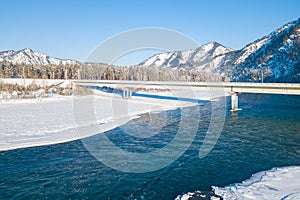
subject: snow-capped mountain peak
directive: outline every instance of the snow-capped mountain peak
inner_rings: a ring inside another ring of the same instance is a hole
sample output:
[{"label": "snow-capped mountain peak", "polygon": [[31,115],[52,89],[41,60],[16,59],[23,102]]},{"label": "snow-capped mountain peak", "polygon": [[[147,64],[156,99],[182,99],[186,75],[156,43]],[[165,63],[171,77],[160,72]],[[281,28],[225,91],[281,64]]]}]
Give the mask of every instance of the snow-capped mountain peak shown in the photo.
[{"label": "snow-capped mountain peak", "polygon": [[6,51],[0,52],[0,62],[10,62],[14,64],[23,64],[42,65],[69,65],[78,64],[79,62],[74,60],[54,58],[37,51],[34,51],[28,48],[27,48],[17,51],[10,50]]},{"label": "snow-capped mountain peak", "polygon": [[31,49],[27,48],[24,49],[19,52],[23,52],[22,51],[26,53],[33,53],[33,51]]},{"label": "snow-capped mountain peak", "polygon": [[208,43],[196,49],[190,50],[164,53],[155,55],[144,61],[139,65],[152,66],[156,66],[176,68],[186,68],[196,70],[209,74],[213,74],[219,76],[221,80],[228,81],[249,81],[260,82],[264,81],[269,82],[300,82],[300,17],[299,19],[286,24],[269,34],[247,45],[240,50],[235,51],[215,42]]},{"label": "snow-capped mountain peak", "polygon": [[232,49],[226,47],[216,42],[211,42],[207,44],[206,44],[195,49],[180,51],[157,54],[153,56],[138,65],[149,66],[171,67],[174,68],[182,68],[186,67],[191,68],[199,66],[199,63],[203,63],[203,64],[215,57],[232,51]]}]

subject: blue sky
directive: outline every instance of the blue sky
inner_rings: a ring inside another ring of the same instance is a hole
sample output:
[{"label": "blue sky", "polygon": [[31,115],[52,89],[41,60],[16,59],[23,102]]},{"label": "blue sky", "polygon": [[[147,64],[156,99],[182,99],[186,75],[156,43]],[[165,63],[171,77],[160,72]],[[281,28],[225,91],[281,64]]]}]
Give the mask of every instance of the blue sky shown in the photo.
[{"label": "blue sky", "polygon": [[1,5],[1,12],[0,51],[9,49],[18,50],[28,47],[55,57],[76,59],[83,62],[90,52],[101,42],[111,36],[130,29],[146,27],[158,27],[172,29],[183,33],[192,38],[200,44],[216,41],[233,49],[239,49],[251,42],[267,34],[286,23],[294,20],[300,17],[300,0],[199,0],[130,0],[82,1],[52,0],[46,1],[18,0],[2,0]]}]

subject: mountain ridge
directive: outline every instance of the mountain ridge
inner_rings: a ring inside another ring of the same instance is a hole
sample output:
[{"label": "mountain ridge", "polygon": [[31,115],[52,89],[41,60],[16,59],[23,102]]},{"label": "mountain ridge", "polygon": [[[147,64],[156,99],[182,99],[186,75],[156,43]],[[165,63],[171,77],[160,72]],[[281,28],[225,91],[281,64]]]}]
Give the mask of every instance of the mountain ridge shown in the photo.
[{"label": "mountain ridge", "polygon": [[[202,72],[208,74],[219,77],[221,81],[266,82],[300,82],[300,18],[296,20],[285,24],[271,33],[260,38],[248,44],[243,48],[239,50],[234,50],[216,42],[211,42],[194,49],[155,54],[137,65],[137,66],[170,68],[179,69],[186,69],[199,72],[200,77]],[[75,60],[54,58],[37,51],[33,51],[28,48],[17,51],[11,50],[0,52],[0,62],[10,62],[14,64],[19,64],[21,63],[35,65],[67,65],[82,64],[87,65],[87,63],[81,63]]]},{"label": "mountain ridge", "polygon": [[11,50],[9,50],[0,52],[0,62],[10,62],[13,64],[22,64],[43,65],[70,65],[79,64],[80,62],[75,60],[69,59],[63,59],[59,58],[51,57],[41,52],[37,51],[33,51],[33,50],[29,48],[25,48],[17,51]]},{"label": "mountain ridge", "polygon": [[232,51],[232,49],[224,46],[216,42],[210,42],[208,43],[203,45],[195,49],[191,49],[187,50],[170,52],[164,53],[155,54],[155,55],[138,64],[138,65],[168,67],[175,68],[171,65],[178,64],[180,65],[175,67],[178,68],[185,67],[188,65],[190,66],[187,68],[193,68],[196,63],[202,62],[213,57]]},{"label": "mountain ridge", "polygon": [[[169,60],[169,53],[162,53],[151,57],[140,64],[148,66],[155,66],[157,61],[160,61],[162,67],[178,68],[185,68],[202,71],[219,75],[223,81],[252,81],[256,82],[260,81],[277,82],[300,82],[300,18],[282,26],[269,34],[250,43],[240,50],[229,50],[217,55],[206,54],[205,60],[190,63],[186,58],[186,62],[179,65],[174,65],[176,61],[172,60],[173,64]],[[205,44],[199,48],[205,48]],[[206,44],[207,45],[213,43],[213,42]]]}]

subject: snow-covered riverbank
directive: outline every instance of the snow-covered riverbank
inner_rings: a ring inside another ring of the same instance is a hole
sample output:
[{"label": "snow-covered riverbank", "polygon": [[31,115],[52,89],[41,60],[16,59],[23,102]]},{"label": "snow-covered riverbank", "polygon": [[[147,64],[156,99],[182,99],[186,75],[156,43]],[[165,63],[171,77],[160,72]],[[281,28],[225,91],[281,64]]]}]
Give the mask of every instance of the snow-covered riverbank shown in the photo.
[{"label": "snow-covered riverbank", "polygon": [[[46,145],[60,143],[79,139],[83,136],[77,133],[76,128],[80,128],[75,122],[74,117],[73,100],[73,96],[59,96],[51,97],[40,100],[39,99],[8,101],[4,103],[0,103],[0,118],[1,122],[0,131],[0,150],[7,150],[19,148]],[[94,111],[97,122],[95,122],[103,132],[114,128],[141,114],[154,111],[156,112],[166,110],[192,105],[192,103],[157,99],[149,99],[140,97],[136,97],[129,100],[114,96],[111,94],[100,92],[96,92],[96,94],[92,96],[94,103]],[[117,106],[119,103],[124,105],[125,102],[127,109],[118,109]],[[117,116],[127,116],[123,120],[119,120],[115,123]],[[90,124],[82,124],[82,126],[87,126]],[[96,134],[98,133],[90,133],[90,135]],[[116,116],[116,108],[118,110]]]},{"label": "snow-covered riverbank", "polygon": [[286,199],[284,200],[293,199],[300,199],[300,166],[292,166],[290,167],[274,168],[268,171],[259,172],[253,175],[250,179],[246,180],[241,183],[232,184],[223,188],[217,187],[213,187],[214,192],[222,197],[226,200],[253,199],[265,200],[276,199]]},{"label": "snow-covered riverbank", "polygon": [[[300,199],[300,166],[292,166],[288,167],[274,168],[273,169],[266,171],[259,172],[254,174],[250,178],[246,180],[241,183],[234,183],[222,188],[214,186],[212,188],[214,194],[210,199],[214,200],[218,200],[222,199],[227,200],[269,200],[274,199],[281,200]],[[207,199],[206,195],[202,194],[199,190],[195,192],[189,192],[183,195],[178,195],[175,200],[186,200]]]}]

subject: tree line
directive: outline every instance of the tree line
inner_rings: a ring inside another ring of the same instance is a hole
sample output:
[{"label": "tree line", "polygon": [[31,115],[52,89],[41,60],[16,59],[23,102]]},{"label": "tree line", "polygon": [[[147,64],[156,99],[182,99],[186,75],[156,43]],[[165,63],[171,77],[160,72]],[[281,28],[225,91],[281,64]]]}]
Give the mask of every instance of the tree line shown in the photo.
[{"label": "tree line", "polygon": [[103,80],[124,80],[147,81],[189,81],[193,82],[216,81],[220,81],[220,77],[216,75],[193,69],[192,70],[186,69],[177,69],[165,67],[133,66],[118,66],[103,64],[89,64],[89,63],[69,65],[40,65],[18,64],[13,64],[9,62],[1,62],[0,78],[21,78],[44,79],[80,79]]}]

